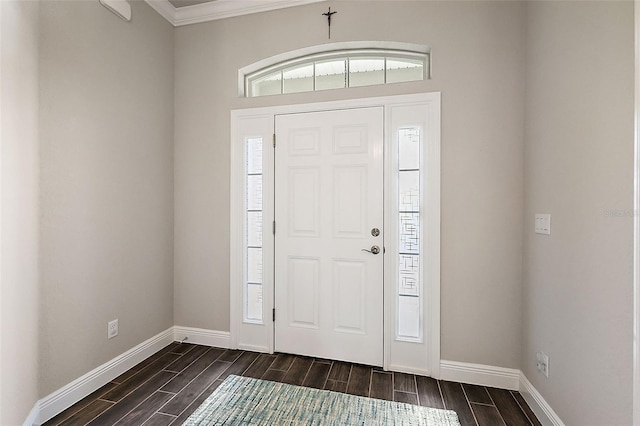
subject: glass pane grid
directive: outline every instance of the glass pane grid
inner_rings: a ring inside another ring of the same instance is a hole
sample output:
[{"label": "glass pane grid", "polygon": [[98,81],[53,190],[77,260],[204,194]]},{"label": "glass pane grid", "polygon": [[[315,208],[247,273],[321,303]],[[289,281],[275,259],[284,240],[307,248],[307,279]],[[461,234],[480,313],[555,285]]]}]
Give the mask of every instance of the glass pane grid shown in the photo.
[{"label": "glass pane grid", "polygon": [[262,298],[263,286],[263,252],[262,248],[263,240],[263,192],[262,188],[263,178],[262,173],[263,155],[262,146],[263,138],[248,138],[245,145],[246,167],[246,180],[245,193],[246,197],[245,224],[245,265],[244,310],[244,320],[251,322],[263,322],[263,302]]},{"label": "glass pane grid", "polygon": [[397,338],[412,340],[417,340],[421,338],[421,314],[420,310],[422,305],[421,261],[420,251],[421,245],[420,223],[421,217],[420,152],[420,128],[411,127],[399,129],[398,134],[398,165],[397,178],[398,202],[397,206],[398,222],[398,271],[397,306],[398,310],[397,319]]},{"label": "glass pane grid", "polygon": [[424,80],[424,70],[425,60],[418,60],[403,58],[396,58],[388,57],[386,61],[386,83],[392,83]]},{"label": "glass pane grid", "polygon": [[412,296],[419,297],[419,272],[420,262],[419,255],[405,254],[399,254],[399,287],[398,291],[401,296]]},{"label": "glass pane grid", "polygon": [[247,175],[247,194],[246,192],[247,200],[247,210],[258,211],[262,211],[262,174],[258,175]]},{"label": "glass pane grid", "polygon": [[249,80],[251,89],[250,96],[255,97],[279,94],[283,93],[282,92],[282,71],[279,70],[275,72],[262,77],[257,78]]},{"label": "glass pane grid", "polygon": [[246,157],[247,175],[262,175],[262,159],[263,155],[262,144],[262,138],[248,138],[247,141],[246,153]]},{"label": "glass pane grid", "polygon": [[349,58],[349,87],[355,87],[373,85],[380,85],[385,83],[385,62],[384,58],[372,58],[374,57],[364,58],[359,57],[357,58]]},{"label": "glass pane grid", "polygon": [[400,296],[398,306],[399,310],[398,321],[398,337],[412,340],[416,340],[420,338],[420,325],[419,321],[420,315],[420,302],[419,298],[413,297],[408,297]]},{"label": "glass pane grid", "polygon": [[314,91],[314,63],[309,64],[304,64],[289,68],[283,70],[283,94]]},{"label": "glass pane grid", "polygon": [[424,70],[428,69],[429,54],[421,53],[401,52],[378,52],[370,50],[323,53],[311,55],[270,67],[245,76],[245,87],[250,89],[247,96],[251,97],[354,87],[423,80],[427,77]]},{"label": "glass pane grid", "polygon": [[401,170],[398,172],[399,190],[399,203],[398,208],[401,213],[419,213],[420,209],[420,186],[419,184],[420,174],[419,170],[409,170],[405,171]]},{"label": "glass pane grid", "polygon": [[248,247],[262,248],[263,217],[261,211],[248,211],[246,215],[247,221],[246,243]]},{"label": "glass pane grid", "polygon": [[399,230],[400,234],[399,249],[399,253],[414,254],[419,255],[420,243],[420,228],[419,224],[420,218],[420,213],[399,213]]},{"label": "glass pane grid", "polygon": [[247,287],[247,293],[245,311],[246,309],[246,320],[260,322],[262,321],[262,285],[249,283]]},{"label": "glass pane grid", "polygon": [[321,90],[345,88],[347,83],[346,76],[346,62],[345,58],[340,60],[334,60],[315,63],[315,91]]}]

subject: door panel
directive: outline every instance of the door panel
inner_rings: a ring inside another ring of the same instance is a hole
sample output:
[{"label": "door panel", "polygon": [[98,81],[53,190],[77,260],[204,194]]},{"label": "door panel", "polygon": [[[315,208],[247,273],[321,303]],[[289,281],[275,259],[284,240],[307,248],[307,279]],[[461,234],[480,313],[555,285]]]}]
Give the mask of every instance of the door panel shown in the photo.
[{"label": "door panel", "polygon": [[[276,116],[275,185],[275,217],[277,225],[275,240],[275,304],[276,308],[275,339],[276,351],[376,365],[383,365],[383,234],[373,237],[371,228],[383,228],[383,107]],[[379,255],[364,251],[374,245],[381,247]]]},{"label": "door panel", "polygon": [[320,195],[320,170],[317,168],[291,168],[288,174],[289,192],[287,202],[287,209],[290,215],[288,222],[289,237],[319,237]]},{"label": "door panel", "polygon": [[333,274],[334,302],[334,331],[363,334],[367,333],[364,314],[366,310],[364,303],[366,299],[366,271],[367,267],[366,262],[349,260],[334,260],[333,264],[334,276]]},{"label": "door panel", "polygon": [[319,267],[320,260],[317,258],[304,258],[289,256],[288,284],[286,289],[289,303],[288,310],[290,319],[289,326],[293,327],[318,328],[318,313]]},{"label": "door panel", "polygon": [[333,184],[334,188],[333,203],[333,212],[334,238],[362,238],[366,237],[367,197],[367,165],[344,167],[346,166],[335,167],[333,171]]}]

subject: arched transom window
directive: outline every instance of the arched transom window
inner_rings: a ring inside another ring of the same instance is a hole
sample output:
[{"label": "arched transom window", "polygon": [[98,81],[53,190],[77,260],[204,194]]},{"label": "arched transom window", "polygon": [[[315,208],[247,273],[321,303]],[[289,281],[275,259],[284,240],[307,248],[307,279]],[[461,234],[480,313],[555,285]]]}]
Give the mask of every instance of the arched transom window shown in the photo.
[{"label": "arched transom window", "polygon": [[[429,49],[424,46],[412,45],[405,43],[390,43],[370,42],[368,47],[363,47],[363,42],[357,43],[337,43],[333,45],[325,45],[325,51],[309,53],[294,57],[295,52],[271,58],[240,70],[240,77],[242,81],[241,96],[252,97],[364,86],[423,80],[430,78]],[[389,48],[389,45],[398,45],[402,48]]]}]

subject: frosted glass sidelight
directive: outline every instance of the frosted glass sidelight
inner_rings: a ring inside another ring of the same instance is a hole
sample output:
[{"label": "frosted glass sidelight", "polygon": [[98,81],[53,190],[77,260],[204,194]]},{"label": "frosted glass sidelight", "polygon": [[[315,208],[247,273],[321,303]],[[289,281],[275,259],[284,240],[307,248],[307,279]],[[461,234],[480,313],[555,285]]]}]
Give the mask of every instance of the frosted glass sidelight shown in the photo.
[{"label": "frosted glass sidelight", "polygon": [[262,292],[263,288],[261,284],[248,284],[247,288],[246,307],[246,319],[256,321],[262,321],[263,313]]},{"label": "frosted glass sidelight", "polygon": [[420,129],[416,127],[398,129],[398,167],[397,171],[398,185],[397,213],[398,217],[398,253],[397,319],[397,339],[412,340],[421,339],[421,319],[420,310],[422,294],[421,265],[421,235],[420,231],[421,213],[421,178],[422,174],[420,168]]},{"label": "frosted glass sidelight", "polygon": [[406,295],[419,296],[419,268],[420,260],[418,255],[401,254],[399,257],[399,295],[402,296]]},{"label": "frosted glass sidelight", "polygon": [[262,248],[256,248],[248,247],[247,250],[247,281],[250,283],[262,283],[262,271],[263,267],[262,256]]},{"label": "frosted glass sidelight", "polygon": [[262,247],[262,237],[263,227],[262,212],[260,211],[257,212],[251,211],[247,213],[247,246],[252,247]]},{"label": "frosted glass sidelight", "polygon": [[411,171],[399,171],[399,203],[398,207],[400,212],[419,212],[420,206],[420,189],[419,182],[420,174],[419,170],[413,170]]},{"label": "frosted glass sidelight", "polygon": [[244,298],[245,310],[244,317],[245,321],[262,322],[262,292],[263,270],[263,253],[262,249],[263,239],[263,194],[262,190],[263,180],[262,172],[263,168],[263,138],[247,138],[245,142],[246,176],[245,247],[245,279]]},{"label": "frosted glass sidelight", "polygon": [[419,320],[420,316],[420,300],[418,297],[406,296],[399,296],[398,307],[398,337],[402,337],[412,339],[416,339],[420,338],[420,324]]},{"label": "frosted glass sidelight", "polygon": [[247,141],[247,174],[262,174],[262,164],[263,160],[262,155],[262,138],[248,138]]},{"label": "frosted glass sidelight", "polygon": [[420,166],[420,130],[417,128],[406,128],[404,129],[400,129],[398,133],[399,157],[399,170],[417,170]]},{"label": "frosted glass sidelight", "polygon": [[247,175],[247,210],[262,210],[262,175]]},{"label": "frosted glass sidelight", "polygon": [[420,213],[400,213],[399,218],[400,230],[399,253],[419,254],[420,244]]}]

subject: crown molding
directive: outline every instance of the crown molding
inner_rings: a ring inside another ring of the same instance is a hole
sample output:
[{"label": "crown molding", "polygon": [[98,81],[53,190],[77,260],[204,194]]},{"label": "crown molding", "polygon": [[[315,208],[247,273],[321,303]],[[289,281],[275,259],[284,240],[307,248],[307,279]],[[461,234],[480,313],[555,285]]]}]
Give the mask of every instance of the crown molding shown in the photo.
[{"label": "crown molding", "polygon": [[174,26],[176,26],[175,21],[176,8],[167,0],[145,0],[146,3],[163,17]]},{"label": "crown molding", "polygon": [[221,19],[250,14],[303,5],[320,2],[326,0],[218,0],[200,4],[178,8],[176,8],[167,0],[145,0],[145,2],[174,26],[179,26],[211,21]]}]

